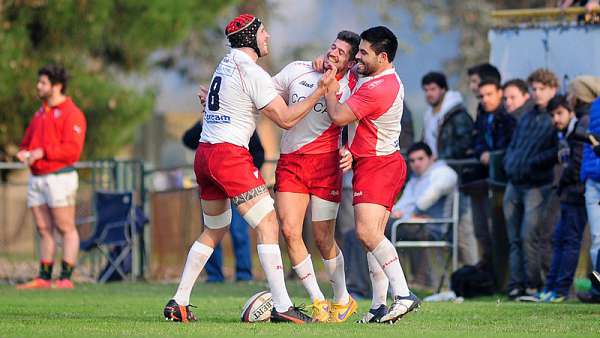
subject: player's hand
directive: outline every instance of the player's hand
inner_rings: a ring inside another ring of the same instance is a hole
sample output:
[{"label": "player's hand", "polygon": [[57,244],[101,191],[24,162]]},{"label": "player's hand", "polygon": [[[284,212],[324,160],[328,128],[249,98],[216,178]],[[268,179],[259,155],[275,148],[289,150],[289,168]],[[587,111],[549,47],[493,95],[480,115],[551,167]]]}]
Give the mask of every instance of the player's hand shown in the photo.
[{"label": "player's hand", "polygon": [[208,96],[208,89],[206,86],[202,85],[200,85],[199,88],[197,95],[200,101],[202,107],[204,108],[205,103]]},{"label": "player's hand", "polygon": [[20,150],[16,155],[16,156],[20,162],[27,164],[28,161],[31,155],[31,154],[29,151],[25,150]]},{"label": "player's hand", "polygon": [[41,148],[36,148],[30,152],[30,156],[28,160],[29,165],[30,164],[32,164],[36,161],[43,158],[44,156],[44,150]]},{"label": "player's hand", "polygon": [[390,216],[395,219],[397,219],[402,218],[404,214],[403,213],[402,211],[398,210],[392,210],[391,214]]},{"label": "player's hand", "polygon": [[340,158],[340,163],[339,167],[341,168],[343,172],[346,172],[352,168],[353,157],[349,150],[345,147],[343,147],[339,150]]},{"label": "player's hand", "polygon": [[328,90],[331,85],[332,87],[332,82],[337,82],[335,78],[335,68],[326,71],[319,81],[319,87],[318,89],[323,91],[324,95]]},{"label": "player's hand", "polygon": [[312,68],[318,72],[322,73],[325,71],[324,66],[325,55],[318,55],[312,62]]}]

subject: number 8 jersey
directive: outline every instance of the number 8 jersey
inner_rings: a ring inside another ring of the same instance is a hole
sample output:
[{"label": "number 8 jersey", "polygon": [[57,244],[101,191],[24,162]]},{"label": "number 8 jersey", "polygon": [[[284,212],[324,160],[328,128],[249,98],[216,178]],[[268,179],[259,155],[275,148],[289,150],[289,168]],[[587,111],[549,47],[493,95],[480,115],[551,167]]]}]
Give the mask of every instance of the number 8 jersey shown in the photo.
[{"label": "number 8 jersey", "polygon": [[248,148],[249,140],[255,129],[255,122],[260,110],[269,104],[278,94],[275,88],[270,75],[262,68],[247,54],[237,49],[232,49],[218,65],[212,78],[207,99],[203,121],[203,127],[200,142],[215,144],[220,143],[228,143]]}]

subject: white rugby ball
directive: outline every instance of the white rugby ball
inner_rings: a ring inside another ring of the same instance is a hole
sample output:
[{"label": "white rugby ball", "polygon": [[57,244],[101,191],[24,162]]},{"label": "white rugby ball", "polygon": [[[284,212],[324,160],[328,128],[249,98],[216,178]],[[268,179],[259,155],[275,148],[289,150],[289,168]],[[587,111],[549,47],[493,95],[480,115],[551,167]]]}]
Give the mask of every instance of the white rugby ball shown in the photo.
[{"label": "white rugby ball", "polygon": [[273,307],[273,302],[271,293],[267,291],[263,291],[255,294],[251,297],[248,300],[244,305],[241,314],[241,322],[261,322],[270,320],[271,311]]}]

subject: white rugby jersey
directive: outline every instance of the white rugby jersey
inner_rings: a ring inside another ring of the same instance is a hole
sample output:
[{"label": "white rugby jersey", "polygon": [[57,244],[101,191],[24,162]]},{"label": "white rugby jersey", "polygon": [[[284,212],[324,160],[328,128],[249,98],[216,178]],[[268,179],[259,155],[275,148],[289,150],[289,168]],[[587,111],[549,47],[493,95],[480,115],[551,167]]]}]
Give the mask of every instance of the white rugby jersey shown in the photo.
[{"label": "white rugby jersey", "polygon": [[[321,98],[306,116],[293,127],[283,131],[280,150],[281,154],[320,154],[339,150],[341,128],[333,124],[327,113],[325,99]],[[276,89],[288,104],[291,105],[308,97],[317,87],[322,74],[313,70],[311,62],[305,61],[297,61],[289,64],[272,78]],[[339,80],[340,88],[337,94],[340,102],[344,102],[350,95],[351,89],[356,82],[356,74],[348,72]]]},{"label": "white rugby jersey", "polygon": [[386,156],[399,150],[399,138],[401,130],[401,121],[403,110],[404,89],[401,81],[393,67],[375,76],[360,78],[351,95],[345,102],[350,108],[358,120],[349,125],[349,148],[354,157]]},{"label": "white rugby jersey", "polygon": [[200,142],[211,143],[229,143],[248,148],[248,143],[255,129],[255,120],[258,111],[266,106],[278,95],[270,75],[247,54],[237,49],[232,50],[224,57],[217,67],[212,78],[205,106],[202,131]]}]

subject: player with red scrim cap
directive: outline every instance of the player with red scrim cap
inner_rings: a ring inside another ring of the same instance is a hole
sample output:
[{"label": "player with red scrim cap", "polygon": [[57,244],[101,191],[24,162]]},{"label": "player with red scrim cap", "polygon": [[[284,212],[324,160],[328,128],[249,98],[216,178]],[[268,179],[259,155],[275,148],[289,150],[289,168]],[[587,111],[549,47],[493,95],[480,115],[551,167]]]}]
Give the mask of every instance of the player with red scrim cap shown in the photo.
[{"label": "player with red scrim cap", "polygon": [[198,320],[190,311],[189,299],[194,283],[214,249],[228,231],[231,220],[231,203],[235,206],[247,223],[257,231],[257,250],[273,299],[274,306],[271,316],[271,322],[307,323],[313,320],[292,304],[285,285],[282,259],[278,244],[279,230],[272,199],[259,170],[254,166],[248,150],[249,139],[254,131],[256,115],[260,112],[284,129],[289,128],[305,116],[325,93],[325,89],[336,75],[331,70],[325,73],[312,93],[303,100],[289,106],[277,92],[269,74],[256,63],[257,59],[269,53],[268,42],[270,35],[259,19],[249,14],[243,14],[230,21],[224,30],[232,48],[216,68],[208,90],[204,113],[203,129],[196,153],[194,168],[199,187],[204,222],[204,231],[191,247],[176,294],[166,305],[163,312],[166,319],[184,322]]}]

